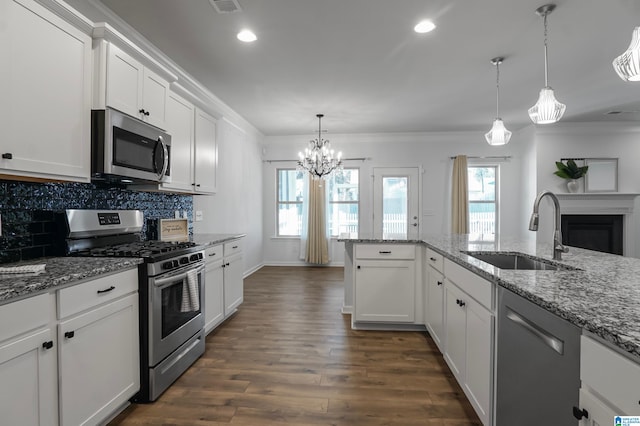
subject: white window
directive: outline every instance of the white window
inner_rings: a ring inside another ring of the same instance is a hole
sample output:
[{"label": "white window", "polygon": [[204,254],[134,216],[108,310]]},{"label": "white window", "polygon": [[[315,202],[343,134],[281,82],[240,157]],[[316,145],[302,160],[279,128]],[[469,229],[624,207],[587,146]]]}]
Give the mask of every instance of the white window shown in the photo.
[{"label": "white window", "polygon": [[276,210],[277,232],[277,236],[300,236],[302,227],[302,208],[305,172],[299,171],[295,169],[277,169],[277,201]]},{"label": "white window", "polygon": [[[359,219],[359,168],[345,168],[331,174],[326,180],[328,189],[327,196],[328,203],[327,208],[328,225],[332,236],[336,237],[343,233],[357,234]],[[302,230],[304,185],[307,178],[307,172],[294,169],[276,169],[277,185],[276,219],[277,225],[277,236],[300,236]]]},{"label": "white window", "polygon": [[498,166],[496,165],[470,165],[468,168],[468,187],[469,209],[469,228],[470,238],[473,240],[493,241],[498,227]]},{"label": "white window", "polygon": [[333,172],[328,180],[329,200],[329,209],[328,213],[330,233],[331,237],[337,237],[345,233],[352,235],[357,235],[358,231],[359,215],[359,169],[355,168],[345,168],[341,170]]}]

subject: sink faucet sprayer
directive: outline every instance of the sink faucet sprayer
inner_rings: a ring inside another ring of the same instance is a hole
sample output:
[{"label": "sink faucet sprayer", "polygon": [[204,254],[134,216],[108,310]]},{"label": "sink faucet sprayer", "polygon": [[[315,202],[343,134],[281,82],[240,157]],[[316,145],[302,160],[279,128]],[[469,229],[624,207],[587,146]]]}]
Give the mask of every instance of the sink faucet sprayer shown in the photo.
[{"label": "sink faucet sprayer", "polygon": [[555,215],[554,225],[555,229],[554,233],[553,252],[553,260],[561,260],[561,254],[569,251],[569,249],[562,244],[562,238],[560,226],[561,226],[561,217],[559,201],[556,195],[548,190],[546,190],[539,193],[534,202],[533,208],[533,212],[530,219],[529,226],[529,231],[538,231],[539,215],[539,205],[543,197],[548,195],[552,200],[554,205]]}]

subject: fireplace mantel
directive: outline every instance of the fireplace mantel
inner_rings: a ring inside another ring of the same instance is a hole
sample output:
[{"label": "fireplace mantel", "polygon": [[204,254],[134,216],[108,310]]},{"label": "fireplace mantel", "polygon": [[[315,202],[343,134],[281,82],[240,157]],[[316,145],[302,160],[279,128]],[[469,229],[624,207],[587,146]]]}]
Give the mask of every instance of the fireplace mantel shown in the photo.
[{"label": "fireplace mantel", "polygon": [[617,214],[628,215],[633,214],[635,200],[640,194],[640,193],[616,193],[555,193],[559,200],[562,214]]}]

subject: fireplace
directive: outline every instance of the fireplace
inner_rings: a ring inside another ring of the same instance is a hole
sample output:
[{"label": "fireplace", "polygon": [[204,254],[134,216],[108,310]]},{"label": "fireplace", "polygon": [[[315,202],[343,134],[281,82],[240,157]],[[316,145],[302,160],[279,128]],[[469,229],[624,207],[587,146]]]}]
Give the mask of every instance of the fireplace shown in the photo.
[{"label": "fireplace", "polygon": [[623,237],[624,235],[624,215],[576,214],[563,214],[561,218],[561,227],[563,240],[563,244],[598,251],[622,255],[624,247]]}]

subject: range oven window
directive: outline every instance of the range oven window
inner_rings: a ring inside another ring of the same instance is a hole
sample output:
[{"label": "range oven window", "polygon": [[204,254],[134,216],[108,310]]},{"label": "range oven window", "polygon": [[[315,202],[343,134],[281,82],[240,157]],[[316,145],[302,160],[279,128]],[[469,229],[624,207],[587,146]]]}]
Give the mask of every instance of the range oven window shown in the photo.
[{"label": "range oven window", "polygon": [[162,303],[161,310],[161,334],[163,339],[197,316],[201,312],[202,298],[202,284],[201,280],[202,274],[197,274],[197,286],[190,288],[188,278],[181,279],[161,289],[161,299]]}]

